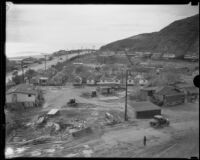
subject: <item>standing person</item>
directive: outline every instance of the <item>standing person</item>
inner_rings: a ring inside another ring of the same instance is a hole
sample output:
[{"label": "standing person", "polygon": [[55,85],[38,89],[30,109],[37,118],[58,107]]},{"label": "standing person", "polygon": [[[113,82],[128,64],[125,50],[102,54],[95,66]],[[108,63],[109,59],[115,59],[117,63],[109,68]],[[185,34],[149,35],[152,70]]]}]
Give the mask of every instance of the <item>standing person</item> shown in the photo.
[{"label": "standing person", "polygon": [[146,145],[146,136],[144,136],[144,138],[143,143],[145,147]]}]

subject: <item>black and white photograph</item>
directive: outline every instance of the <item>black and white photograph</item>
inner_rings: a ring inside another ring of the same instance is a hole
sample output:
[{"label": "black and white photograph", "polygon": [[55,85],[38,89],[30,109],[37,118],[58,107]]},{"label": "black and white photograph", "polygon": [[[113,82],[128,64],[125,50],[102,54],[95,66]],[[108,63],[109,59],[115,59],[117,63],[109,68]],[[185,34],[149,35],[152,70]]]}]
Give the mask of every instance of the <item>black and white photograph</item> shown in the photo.
[{"label": "black and white photograph", "polygon": [[120,157],[143,158],[184,158],[199,157],[199,89],[193,79],[199,75],[199,5],[185,4],[170,5],[124,4],[19,4],[6,1],[5,32],[5,66],[5,104],[4,108],[5,120],[5,158],[26,157]]}]

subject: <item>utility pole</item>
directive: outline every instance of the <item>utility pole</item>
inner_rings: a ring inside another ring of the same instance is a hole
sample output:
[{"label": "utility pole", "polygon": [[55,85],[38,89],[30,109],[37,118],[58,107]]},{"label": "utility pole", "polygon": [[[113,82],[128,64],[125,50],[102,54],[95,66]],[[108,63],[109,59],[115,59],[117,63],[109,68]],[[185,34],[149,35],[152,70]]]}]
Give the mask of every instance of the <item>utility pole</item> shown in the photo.
[{"label": "utility pole", "polygon": [[48,55],[44,55],[45,57],[45,73],[46,71],[46,56]]},{"label": "utility pole", "polygon": [[127,88],[128,90],[127,86],[128,72],[128,70],[126,70],[126,89],[125,102],[125,117],[124,118],[126,122],[128,120],[127,115]]},{"label": "utility pole", "polygon": [[23,64],[23,60],[21,60],[21,64],[22,74],[22,79],[23,77],[22,81],[24,84],[24,75]]},{"label": "utility pole", "polygon": [[48,55],[45,54],[41,54],[44,55],[45,59],[45,67],[44,65],[45,69],[45,73],[46,71],[46,56]]}]

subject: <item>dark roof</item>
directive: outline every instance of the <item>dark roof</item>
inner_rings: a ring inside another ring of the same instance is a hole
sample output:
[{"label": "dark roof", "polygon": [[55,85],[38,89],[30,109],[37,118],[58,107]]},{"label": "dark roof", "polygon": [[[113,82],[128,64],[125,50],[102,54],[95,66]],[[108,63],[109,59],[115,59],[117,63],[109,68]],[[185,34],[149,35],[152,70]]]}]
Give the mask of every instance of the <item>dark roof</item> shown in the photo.
[{"label": "dark roof", "polygon": [[37,94],[37,90],[34,89],[34,86],[27,84],[20,84],[8,90],[6,94],[15,93],[30,94]]},{"label": "dark roof", "polygon": [[182,88],[183,89],[189,93],[192,94],[198,94],[199,93],[199,89],[197,87],[193,86],[190,86]]},{"label": "dark roof", "polygon": [[157,110],[161,110],[161,108],[148,101],[144,101],[142,102],[138,102],[130,103],[129,105],[134,108],[135,111],[142,111]]},{"label": "dark roof", "polygon": [[164,86],[166,87],[162,87],[162,88],[157,90],[156,94],[161,95],[171,95],[184,94],[182,92],[174,87],[170,86]]},{"label": "dark roof", "polygon": [[174,85],[178,88],[182,89],[190,87],[196,87],[192,84],[184,83],[181,83]]}]

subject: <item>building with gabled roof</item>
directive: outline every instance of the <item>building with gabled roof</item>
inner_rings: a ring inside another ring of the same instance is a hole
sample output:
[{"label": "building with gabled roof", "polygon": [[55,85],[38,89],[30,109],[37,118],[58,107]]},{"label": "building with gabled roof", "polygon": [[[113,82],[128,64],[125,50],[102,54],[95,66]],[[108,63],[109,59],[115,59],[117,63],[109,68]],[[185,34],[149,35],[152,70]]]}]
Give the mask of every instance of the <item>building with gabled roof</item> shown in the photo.
[{"label": "building with gabled roof", "polygon": [[96,84],[96,80],[95,76],[92,76],[92,75],[88,77],[86,81],[86,84],[89,85],[95,85]]},{"label": "building with gabled roof", "polygon": [[6,103],[9,107],[9,105],[14,105],[18,103],[20,103],[24,105],[26,107],[35,106],[38,100],[39,93],[33,85],[27,84],[21,84],[19,85],[18,85],[9,89],[6,93]]},{"label": "building with gabled roof", "polygon": [[108,77],[102,76],[104,77],[101,77],[99,82],[96,83],[99,85],[120,85],[120,81],[121,83],[120,79],[119,79],[115,77]]},{"label": "building with gabled roof", "polygon": [[198,100],[199,96],[199,89],[193,85],[189,84],[177,84],[174,86],[180,90],[180,91],[184,92],[186,98],[184,99],[188,102],[196,102],[194,101]]},{"label": "building with gabled roof", "polygon": [[135,114],[135,118],[140,119],[145,119],[152,118],[156,115],[161,115],[161,108],[152,103],[148,101],[144,101],[140,102],[135,102],[129,103],[129,107],[130,105],[133,109]]},{"label": "building with gabled roof", "polygon": [[159,101],[163,103],[164,106],[173,106],[179,104],[183,104],[185,101],[185,96],[184,92],[175,87],[171,86],[166,86],[158,88],[155,94],[154,95],[155,98],[159,100]]},{"label": "building with gabled roof", "polygon": [[157,59],[161,58],[162,54],[163,53],[153,53],[151,57],[151,59]]},{"label": "building with gabled roof", "polygon": [[164,53],[162,57],[162,58],[167,59],[172,59],[176,57],[176,55],[171,53]]}]

